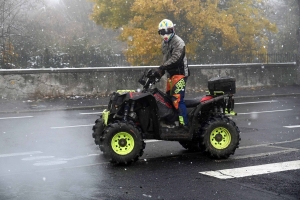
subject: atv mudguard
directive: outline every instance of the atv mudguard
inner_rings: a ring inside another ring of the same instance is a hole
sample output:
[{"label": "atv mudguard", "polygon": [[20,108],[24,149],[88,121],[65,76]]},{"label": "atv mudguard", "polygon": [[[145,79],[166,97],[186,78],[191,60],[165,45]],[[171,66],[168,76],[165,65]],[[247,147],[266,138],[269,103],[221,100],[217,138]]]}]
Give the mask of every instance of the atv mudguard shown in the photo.
[{"label": "atv mudguard", "polygon": [[108,124],[110,120],[113,120],[114,116],[120,111],[122,113],[125,105],[124,102],[133,102],[134,100],[136,106],[139,107],[134,109],[138,116],[138,120],[143,131],[147,136],[144,138],[158,138],[159,128],[159,118],[157,113],[158,109],[155,98],[150,92],[144,93],[139,92],[135,92],[131,90],[131,91],[114,92],[111,95],[107,110],[103,111],[103,113],[106,117],[103,118],[104,124]]},{"label": "atv mudguard", "polygon": [[117,92],[113,92],[110,96],[109,104],[108,105],[107,110],[110,111],[111,114],[113,114],[117,113],[122,106],[124,102],[128,102],[130,100],[136,101],[144,98],[149,99],[149,103],[151,103],[151,107],[154,106],[156,106],[154,97],[150,94],[152,93],[145,93],[135,92],[132,90],[121,90],[123,91],[118,90]]},{"label": "atv mudguard", "polygon": [[[199,113],[204,111],[205,110],[213,109],[208,107],[210,107],[214,104],[213,103],[223,99],[228,95],[220,95],[220,96],[210,99],[206,101],[203,101],[190,112],[189,112],[188,116],[190,125],[190,133],[193,133],[196,129],[198,125],[199,127],[199,122],[197,118],[198,114]],[[225,109],[225,106],[224,107]]]},{"label": "atv mudguard", "polygon": [[124,100],[131,100],[137,102],[139,102],[142,107],[143,108],[138,109],[137,112],[140,124],[143,132],[145,133],[144,138],[146,139],[150,139],[159,138],[159,121],[160,119],[158,113],[158,109],[155,97],[150,93],[139,93],[137,92],[133,93],[129,92]]}]

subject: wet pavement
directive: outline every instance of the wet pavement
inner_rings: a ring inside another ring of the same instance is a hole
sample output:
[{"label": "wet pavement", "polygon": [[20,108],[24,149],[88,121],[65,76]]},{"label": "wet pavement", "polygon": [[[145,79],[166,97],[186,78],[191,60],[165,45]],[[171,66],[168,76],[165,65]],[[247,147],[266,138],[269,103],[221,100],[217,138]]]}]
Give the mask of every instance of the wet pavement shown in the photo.
[{"label": "wet pavement", "polygon": [[[240,148],[227,160],[216,160],[208,158],[205,154],[189,152],[182,147],[178,142],[164,141],[147,141],[143,156],[135,163],[130,166],[118,166],[110,164],[104,157],[91,136],[94,121],[99,115],[93,112],[75,109],[90,108],[107,104],[108,97],[71,97],[67,99],[53,99],[47,98],[34,101],[29,99],[21,100],[0,100],[0,110],[15,111],[64,110],[52,112],[33,112],[29,114],[15,113],[2,114],[0,126],[1,133],[0,152],[0,199],[28,200],[37,199],[51,200],[56,199],[72,200],[101,199],[105,200],[116,199],[132,200],[155,199],[229,199],[233,200],[268,199],[277,200],[285,199],[295,200],[299,199],[300,190],[300,169],[238,177],[242,172],[235,174],[232,179],[220,179],[203,173],[210,172],[223,172],[223,170],[252,169],[263,166],[270,171],[278,165],[289,166],[293,163],[299,163],[300,157],[300,143],[299,128],[288,128],[287,126],[299,125],[300,101],[300,86],[238,89],[236,95],[237,103],[244,103],[237,106],[235,111],[240,114],[233,118],[241,131]],[[188,97],[203,96],[198,94],[187,94]],[[260,111],[260,114],[249,114],[253,111]],[[258,104],[251,104],[254,100]]]},{"label": "wet pavement", "polygon": [[[84,109],[89,109],[106,108],[109,98],[108,96],[99,97],[73,96],[66,98],[53,98],[31,99],[14,100],[8,99],[0,99],[0,113],[11,113],[22,112],[45,111],[63,110]],[[243,98],[256,97],[284,96],[295,95],[300,95],[300,85],[293,85],[291,86],[280,86],[264,87],[242,88],[238,88],[235,95],[235,99]],[[192,98],[205,95],[205,92],[198,93],[187,93],[185,98]]]}]

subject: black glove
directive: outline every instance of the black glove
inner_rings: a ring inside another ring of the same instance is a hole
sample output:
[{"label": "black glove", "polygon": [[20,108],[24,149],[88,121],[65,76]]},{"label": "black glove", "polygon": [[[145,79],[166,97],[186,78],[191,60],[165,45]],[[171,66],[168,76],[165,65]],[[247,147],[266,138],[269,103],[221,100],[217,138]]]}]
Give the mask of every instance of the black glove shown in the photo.
[{"label": "black glove", "polygon": [[153,76],[156,78],[161,78],[161,75],[159,71],[157,69],[155,72],[154,70]]},{"label": "black glove", "polygon": [[163,66],[160,66],[154,73],[155,77],[160,78],[165,74],[165,70]]},{"label": "black glove", "polygon": [[165,67],[163,66],[161,66],[157,69],[163,72],[164,74],[165,70]]}]

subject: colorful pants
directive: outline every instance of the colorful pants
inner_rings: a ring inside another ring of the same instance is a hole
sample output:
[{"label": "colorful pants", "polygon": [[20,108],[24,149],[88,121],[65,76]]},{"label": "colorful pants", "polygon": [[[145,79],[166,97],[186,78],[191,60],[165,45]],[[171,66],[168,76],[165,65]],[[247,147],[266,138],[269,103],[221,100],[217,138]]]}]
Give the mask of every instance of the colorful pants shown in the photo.
[{"label": "colorful pants", "polygon": [[188,119],[186,106],[184,100],[185,92],[187,77],[186,77],[183,75],[175,75],[170,78],[168,78],[167,82],[166,93],[172,96],[172,100],[174,107],[178,110],[179,116],[179,124],[187,126],[188,124]]}]

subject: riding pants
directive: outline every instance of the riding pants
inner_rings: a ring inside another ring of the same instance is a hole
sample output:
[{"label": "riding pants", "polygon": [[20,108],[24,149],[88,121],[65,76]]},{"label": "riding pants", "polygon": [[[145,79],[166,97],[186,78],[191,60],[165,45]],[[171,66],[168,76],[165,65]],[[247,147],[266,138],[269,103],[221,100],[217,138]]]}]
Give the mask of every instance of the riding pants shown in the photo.
[{"label": "riding pants", "polygon": [[172,100],[174,107],[178,110],[179,116],[179,121],[180,125],[188,126],[188,119],[186,106],[184,101],[186,84],[187,79],[188,78],[183,75],[175,75],[170,78],[168,78],[167,82],[166,93],[172,96]]}]

